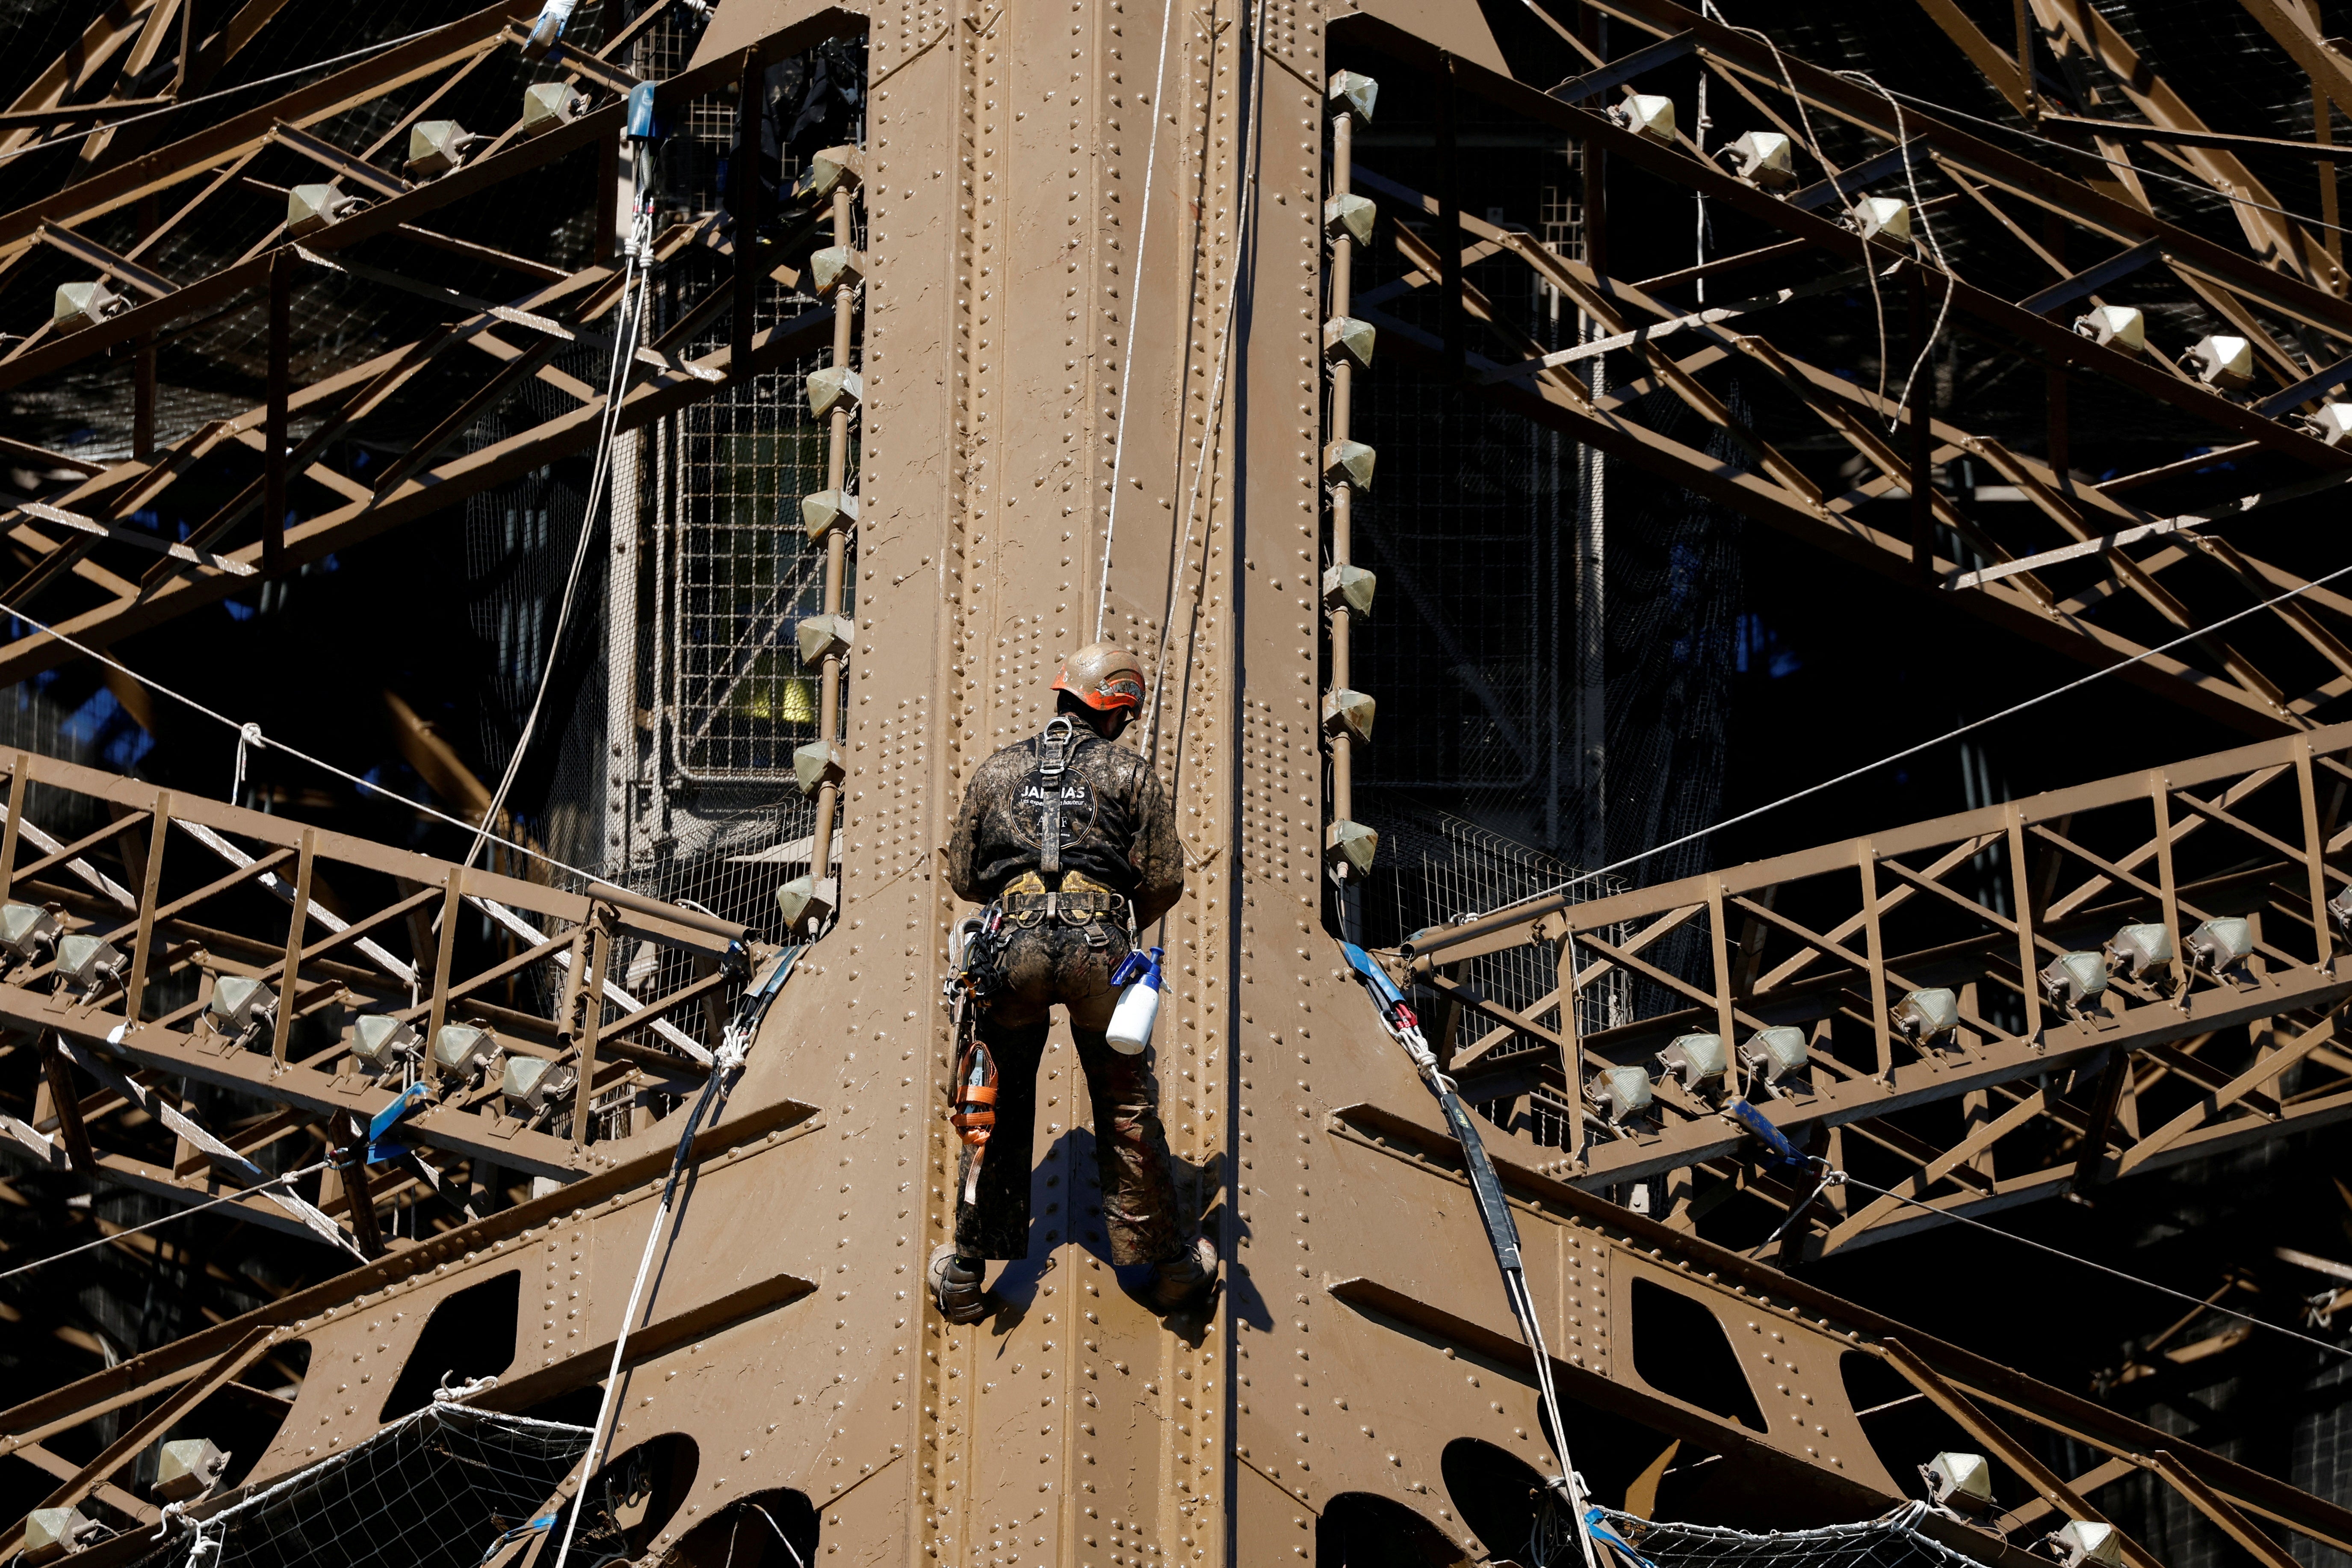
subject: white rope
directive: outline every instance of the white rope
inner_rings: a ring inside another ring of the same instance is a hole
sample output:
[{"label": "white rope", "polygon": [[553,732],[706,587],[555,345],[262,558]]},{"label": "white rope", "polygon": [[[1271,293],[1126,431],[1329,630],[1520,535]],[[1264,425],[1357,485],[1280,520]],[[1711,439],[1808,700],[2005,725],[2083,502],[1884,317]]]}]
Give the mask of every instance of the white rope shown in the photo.
[{"label": "white rope", "polygon": [[[1921,345],[1903,385],[1902,393],[1887,421],[1890,433],[1899,427],[1916,379],[1940,339],[1958,282],[1941,248],[1933,224],[1919,195],[1909,141],[1906,132],[1901,104],[1866,71],[1839,71],[1838,76],[1867,85],[1887,102],[1895,116],[1896,147],[1902,156],[1912,215],[1917,219],[1938,268],[1947,278],[1947,287],[1931,330]],[[1913,475],[1914,488],[1929,483],[1932,475]],[[1881,395],[1883,400],[1884,344],[1882,340],[1882,378]]]},{"label": "white rope", "polygon": [[1209,394],[1210,407],[1186,500],[1185,521],[1180,549],[1171,558],[1167,601],[1155,658],[1151,703],[1145,721],[1146,745],[1156,762],[1159,716],[1171,627],[1207,467],[1217,446],[1223,411],[1223,395],[1231,352],[1232,325],[1248,254],[1260,152],[1259,124],[1265,66],[1264,47],[1265,0],[1259,0],[1254,15],[1249,58],[1252,66],[1251,94],[1243,132],[1247,160],[1234,252],[1234,259],[1218,338],[1218,357]]},{"label": "white rope", "polygon": [[[507,765],[487,806],[463,864],[470,867],[491,836],[531,742],[555,672],[604,496],[614,443],[617,437],[623,395],[633,362],[651,287],[641,267],[641,253],[649,236],[650,214],[640,212],[634,224],[622,280],[621,317],[614,331],[614,353],[589,490],[580,531],[536,692]],[[636,157],[643,162],[649,155],[641,145]],[[745,367],[733,367],[739,376]]]},{"label": "white rope", "polygon": [[1709,826],[1636,853],[1464,920],[1482,920],[1526,903],[1543,900],[1792,804],[2082,689],[2100,679],[2200,638],[2352,573],[2352,563],[2306,583],[2030,699]]},{"label": "white rope", "polygon": [[119,1229],[95,1240],[0,1272],[0,1280],[15,1278],[71,1257],[108,1246],[125,1237],[140,1234],[211,1208],[264,1193],[269,1188],[290,1184],[305,1176],[330,1168],[332,1161],[322,1161],[295,1171],[288,1172],[250,1187],[236,1191],[174,1211],[152,1221]]},{"label": "white rope", "polygon": [[[2027,131],[1978,116],[1916,94],[1881,89],[1895,96],[1949,117],[2007,133],[2063,153],[2070,159],[2096,161],[2128,172],[2137,176],[2174,184],[2201,195],[2220,195],[2231,204],[2338,233],[2352,234],[2352,225],[2338,224],[2282,207],[2252,200],[2230,191],[2221,191],[2206,182],[2137,165],[2130,162],[2077,149]],[[2281,147],[2277,151],[2292,152],[2292,148]]]},{"label": "white rope", "polygon": [[749,1047],[748,1028],[738,1025],[726,1031],[711,1074],[686,1122],[656,1211],[615,1342],[589,1446],[577,1471],[581,1485],[573,1496],[554,1568],[565,1568],[590,1480],[593,1478],[618,1393],[627,1343],[663,1235],[704,1113],[719,1096],[722,1086],[743,1065]]},{"label": "white rope", "polygon": [[1772,1235],[1776,1240],[1822,1190],[1832,1185],[1849,1185],[1920,1210],[1944,1220],[1963,1225],[2044,1254],[2272,1332],[2341,1357],[2352,1358],[2352,1349],[2334,1344],[2115,1268],[2065,1249],[2052,1247],[2011,1231],[2003,1230],[1966,1215],[1866,1182],[1817,1160],[1822,1183]]},{"label": "white rope", "polygon": [[227,798],[232,805],[242,805],[242,792],[247,773],[248,749],[268,750],[264,735],[257,722],[248,721],[238,727],[231,790]]},{"label": "white rope", "polygon": [[1154,174],[1171,26],[1176,0],[1165,0],[1151,108],[1151,135],[1148,142],[1142,208],[1131,278],[1129,281],[1129,335],[1116,415],[1110,500],[1107,515],[1097,612],[1092,641],[1102,641],[1106,623],[1108,574],[1120,494],[1119,483],[1125,434],[1129,426],[1128,395],[1137,354],[1142,272],[1149,257],[1148,243],[1155,194]]}]

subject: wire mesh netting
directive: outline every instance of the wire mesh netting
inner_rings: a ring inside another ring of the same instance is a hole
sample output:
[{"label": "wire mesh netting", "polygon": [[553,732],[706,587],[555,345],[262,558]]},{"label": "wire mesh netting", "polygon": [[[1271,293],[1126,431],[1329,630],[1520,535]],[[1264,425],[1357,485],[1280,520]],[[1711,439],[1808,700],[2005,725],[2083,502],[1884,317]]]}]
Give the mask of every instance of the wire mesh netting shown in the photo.
[{"label": "wire mesh netting", "polygon": [[[1449,813],[1431,812],[1393,818],[1382,851],[1393,858],[1398,873],[1390,883],[1399,934],[1452,924],[1558,888],[1580,876],[1564,861]],[[1521,945],[1466,961],[1459,976],[1486,996],[1517,1012],[1538,1006],[1559,985],[1554,959],[1538,946]],[[1579,997],[1578,1026],[1587,1034],[1628,1021],[1624,976],[1613,973],[1584,988]],[[1622,890],[1622,881],[1605,875],[1567,889],[1571,901],[1581,902]],[[1547,1043],[1523,1034],[1500,1050],[1536,1048]]]},{"label": "wire mesh netting", "polygon": [[[814,672],[800,665],[793,627],[823,609],[824,549],[809,542],[800,518],[802,498],[826,487],[827,431],[807,411],[805,378],[830,356],[809,357],[732,386],[680,415],[671,451],[677,470],[664,479],[677,505],[667,573],[667,639],[673,650],[671,767],[691,783],[789,779],[794,746],[815,736],[820,699]],[[780,291],[762,310],[762,328],[797,317],[818,304],[805,294]],[[854,493],[855,471],[844,482]]]},{"label": "wire mesh netting", "polygon": [[[800,502],[827,485],[827,429],[808,413],[806,376],[831,360],[829,349],[730,382],[691,407],[623,437],[614,453],[613,507],[593,521],[589,560],[605,563],[583,574],[561,646],[550,644],[580,538],[590,469],[585,458],[542,468],[467,506],[468,596],[481,658],[482,754],[493,765],[510,753],[544,670],[552,666],[545,713],[510,799],[549,851],[635,891],[698,907],[762,931],[773,922],[775,888],[805,868],[814,811],[793,778],[793,749],[816,736],[822,701],[817,674],[800,663],[793,627],[823,609],[824,550],[806,539]],[[860,138],[862,45],[838,41],[769,68],[760,122],[760,181],[787,190],[813,150]],[[695,98],[661,153],[659,224],[733,222],[723,207],[740,118],[731,91]],[[692,246],[656,271],[647,333],[692,358],[725,348],[732,329],[706,301],[732,274]],[[700,26],[672,16],[655,26],[632,54],[641,75],[675,71],[692,52]],[[766,331],[825,307],[787,273],[763,281],[753,326]],[[782,214],[780,244],[795,257],[830,237],[822,216]],[[625,958],[625,984],[675,982],[656,967],[685,961],[648,951]],[[601,384],[608,369],[590,356],[562,367],[577,380]],[[508,418],[541,419],[539,388],[527,386]],[[843,485],[855,494],[858,465],[853,438]],[[484,443],[506,433],[494,418],[475,434]]]},{"label": "wire mesh netting", "polygon": [[171,1543],[137,1560],[136,1568],[475,1568],[496,1538],[537,1514],[590,1444],[590,1429],[437,1402],[353,1447],[189,1527]]},{"label": "wire mesh netting", "polygon": [[[1977,1562],[1919,1531],[1926,1507],[1916,1503],[1866,1522],[1796,1531],[1754,1533],[1721,1527],[1647,1521],[1633,1515],[1603,1510],[1607,1528],[1632,1550],[1612,1546],[1598,1553],[1604,1564],[1613,1558],[1624,1568],[1974,1568]],[[1549,1559],[1563,1566],[1580,1556],[1572,1551]]]}]

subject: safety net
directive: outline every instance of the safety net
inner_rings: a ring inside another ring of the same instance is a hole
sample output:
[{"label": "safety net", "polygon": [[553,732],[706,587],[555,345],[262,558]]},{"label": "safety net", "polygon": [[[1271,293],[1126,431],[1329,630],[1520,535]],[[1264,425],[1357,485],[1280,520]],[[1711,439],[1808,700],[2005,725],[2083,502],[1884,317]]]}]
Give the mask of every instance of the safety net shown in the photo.
[{"label": "safety net", "polygon": [[[1916,1503],[1865,1522],[1783,1531],[1756,1532],[1697,1524],[1653,1521],[1605,1510],[1594,1531],[1599,1568],[1979,1568],[1977,1561],[1921,1532],[1926,1506]],[[1580,1560],[1571,1545],[1568,1550],[1537,1553],[1539,1561],[1562,1568]]]},{"label": "safety net", "polygon": [[167,1544],[136,1560],[136,1568],[475,1568],[500,1536],[542,1512],[558,1485],[588,1447],[590,1429],[437,1402],[352,1447],[203,1519],[184,1521]]}]

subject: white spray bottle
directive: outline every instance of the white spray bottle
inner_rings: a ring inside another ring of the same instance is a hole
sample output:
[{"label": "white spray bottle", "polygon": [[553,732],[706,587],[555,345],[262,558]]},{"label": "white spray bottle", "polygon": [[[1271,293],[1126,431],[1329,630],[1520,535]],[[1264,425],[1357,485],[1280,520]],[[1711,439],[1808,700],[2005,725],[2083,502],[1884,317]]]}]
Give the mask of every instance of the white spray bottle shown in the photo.
[{"label": "white spray bottle", "polygon": [[1113,984],[1126,984],[1107,1032],[1107,1040],[1112,1050],[1129,1055],[1140,1054],[1150,1043],[1160,1004],[1162,978],[1160,963],[1163,949],[1153,947],[1148,959],[1140,951],[1130,950],[1112,976]]}]

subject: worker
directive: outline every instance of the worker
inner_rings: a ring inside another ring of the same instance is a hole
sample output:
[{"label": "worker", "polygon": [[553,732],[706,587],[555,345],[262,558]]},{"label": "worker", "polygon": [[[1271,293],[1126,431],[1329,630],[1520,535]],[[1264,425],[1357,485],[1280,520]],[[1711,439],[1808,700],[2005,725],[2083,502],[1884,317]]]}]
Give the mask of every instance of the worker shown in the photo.
[{"label": "worker", "polygon": [[1112,1264],[1157,1266],[1145,1298],[1160,1313],[1180,1313],[1204,1301],[1214,1283],[1217,1252],[1179,1208],[1149,1054],[1116,1051],[1105,1039],[1118,995],[1111,976],[1136,940],[1179,900],[1183,860],[1168,795],[1148,762],[1116,742],[1140,709],[1145,679],[1136,657],[1113,643],[1094,643],[1067,657],[1055,683],[1058,712],[1040,734],[999,750],[974,773],[953,827],[947,872],[957,895],[994,910],[994,934],[975,939],[965,964],[977,1013],[974,1035],[996,1068],[992,1117],[977,1174],[957,1213],[955,1238],[932,1255],[929,1279],[940,1311],[952,1323],[983,1317],[985,1261],[1026,1257],[1036,1077],[1055,1004],[1066,1007],[1092,1101],[1095,1146]]}]

